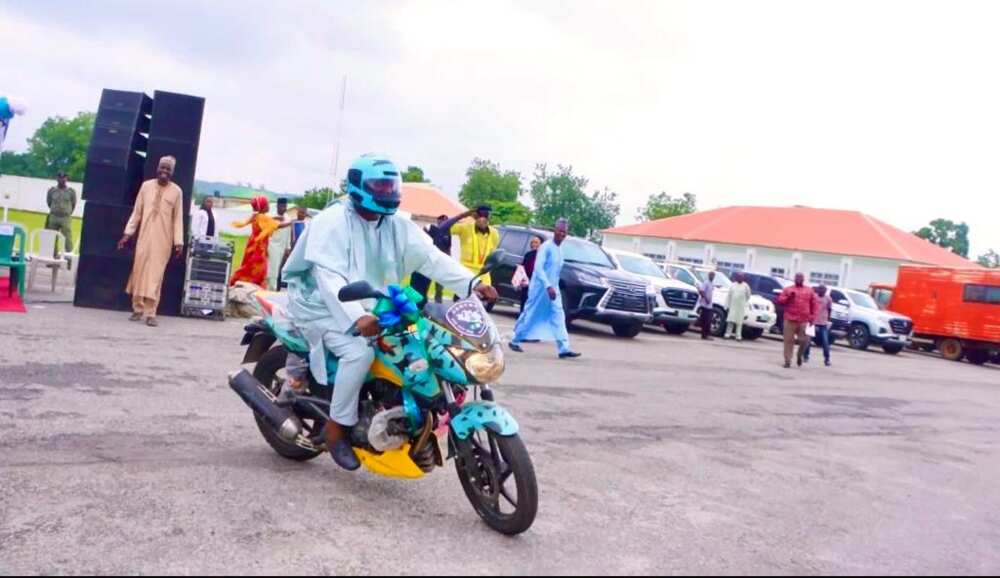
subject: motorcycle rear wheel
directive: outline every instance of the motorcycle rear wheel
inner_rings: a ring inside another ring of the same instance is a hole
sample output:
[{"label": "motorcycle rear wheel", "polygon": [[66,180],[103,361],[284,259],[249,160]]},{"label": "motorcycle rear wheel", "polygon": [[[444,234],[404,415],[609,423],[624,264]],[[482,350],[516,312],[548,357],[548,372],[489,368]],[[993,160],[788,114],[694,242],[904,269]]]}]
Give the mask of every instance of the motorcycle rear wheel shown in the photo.
[{"label": "motorcycle rear wheel", "polygon": [[[254,369],[253,374],[256,379],[276,395],[278,394],[281,380],[278,372],[284,369],[288,353],[283,346],[277,345],[264,354],[257,363]],[[321,455],[322,452],[305,449],[288,442],[277,433],[262,417],[255,413],[254,417],[261,434],[274,451],[284,458],[294,461],[303,462],[309,461]],[[313,425],[303,419],[303,425],[308,429]]]},{"label": "motorcycle rear wheel", "polygon": [[[513,536],[523,533],[532,526],[537,514],[538,502],[538,488],[534,468],[529,454],[519,435],[503,437],[489,431],[474,433],[467,441],[455,440],[460,446],[456,460],[456,469],[465,494],[477,513],[490,528],[504,535]],[[470,475],[463,458],[463,449],[469,449],[475,462],[473,469],[475,473]]]}]

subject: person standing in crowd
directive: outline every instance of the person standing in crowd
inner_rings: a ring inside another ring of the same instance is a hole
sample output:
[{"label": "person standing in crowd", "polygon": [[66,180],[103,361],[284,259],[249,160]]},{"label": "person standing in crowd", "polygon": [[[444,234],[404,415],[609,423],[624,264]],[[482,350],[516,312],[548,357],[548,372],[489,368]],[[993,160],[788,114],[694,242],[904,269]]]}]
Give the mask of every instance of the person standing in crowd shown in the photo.
[{"label": "person standing in crowd", "polygon": [[159,160],[157,178],[143,183],[138,193],[134,208],[117,248],[122,251],[138,231],[138,238],[132,272],[125,291],[132,296],[133,312],[130,321],[141,321],[144,317],[148,326],[155,328],[158,324],[156,317],[165,270],[171,258],[171,247],[175,258],[182,258],[184,245],[183,196],[181,188],[171,181],[176,165],[176,158],[167,155]]},{"label": "person standing in crowd", "polygon": [[291,224],[282,224],[268,215],[269,211],[269,203],[267,197],[259,196],[250,201],[254,214],[246,221],[233,223],[234,227],[252,227],[251,235],[248,241],[241,266],[232,276],[230,280],[230,285],[234,285],[238,282],[246,282],[263,287],[268,279],[268,272],[269,260],[268,255],[269,239],[273,233],[282,227],[286,227]]},{"label": "person standing in crowd", "polygon": [[[450,256],[452,252],[452,235],[450,231],[443,231],[441,228],[448,219],[448,215],[439,215],[436,225],[432,225],[428,227],[427,232],[431,236],[433,244],[442,252]],[[433,290],[435,302],[440,303],[443,301],[444,288],[440,284],[432,282],[431,286]]]},{"label": "person standing in crowd", "polygon": [[60,232],[65,238],[65,252],[72,253],[74,245],[72,234],[72,216],[77,204],[77,194],[75,190],[67,186],[67,175],[65,171],[60,171],[57,176],[57,186],[50,188],[47,194],[47,204],[50,211],[45,224],[46,229]]},{"label": "person standing in crowd", "polygon": [[215,240],[219,237],[214,212],[214,201],[213,197],[205,197],[202,201],[200,209],[192,216],[191,231],[192,238],[196,240],[201,239]]},{"label": "person standing in crowd", "polygon": [[532,238],[529,251],[523,258],[523,262],[515,274],[516,279],[512,280],[514,285],[519,287],[521,296],[520,307],[521,313],[523,314],[529,295],[530,282],[534,272],[538,251],[544,241],[538,236]]},{"label": "person standing in crowd", "polygon": [[291,233],[291,246],[293,248],[304,233],[309,221],[309,216],[307,207],[303,206],[298,206],[296,209],[296,220],[292,222]]},{"label": "person standing in crowd", "polygon": [[568,234],[569,222],[565,219],[558,219],[553,239],[543,244],[539,249],[530,286],[528,302],[517,321],[514,329],[515,334],[509,346],[515,352],[523,353],[522,343],[530,341],[556,341],[558,349],[558,355],[560,359],[581,357],[579,353],[571,350],[559,284],[564,261],[562,250],[562,245]]},{"label": "person standing in crowd", "polygon": [[753,292],[742,273],[735,273],[735,283],[731,286],[728,298],[728,305],[727,330],[726,339],[735,339],[742,342],[743,336],[743,326],[747,311],[748,302]]},{"label": "person standing in crowd", "polygon": [[813,289],[805,285],[804,275],[800,273],[795,276],[795,284],[785,289],[778,298],[778,303],[784,307],[784,348],[785,368],[790,368],[793,354],[798,343],[797,365],[801,367],[803,363],[807,340],[806,332],[809,324],[813,323],[816,318],[818,310],[818,301]]},{"label": "person standing in crowd", "polygon": [[[450,231],[444,233],[440,227],[449,220],[447,215],[440,215],[437,219],[436,224],[430,225],[423,230],[431,239],[434,246],[444,253],[450,256],[451,254],[452,239]],[[431,288],[433,285],[435,296],[435,302],[441,303],[443,299],[443,289],[440,284],[435,283],[425,276],[416,271],[411,278],[411,286],[429,301]]]},{"label": "person standing in crowd", "polygon": [[278,198],[277,203],[277,216],[275,220],[281,225],[290,225],[275,230],[269,238],[268,243],[268,289],[272,291],[280,291],[281,275],[281,270],[285,260],[291,249],[291,222],[288,213],[288,198]]},{"label": "person standing in crowd", "polygon": [[[830,323],[832,312],[833,301],[826,286],[821,284],[816,290],[817,300],[817,312],[815,318],[814,325],[816,333],[815,338],[815,342],[823,348],[825,363],[827,367],[831,367],[831,346]],[[812,344],[812,340],[808,341],[804,354],[805,363],[809,361]]]},{"label": "person standing in crowd", "polygon": [[[471,272],[478,274],[482,269],[488,256],[499,247],[500,239],[498,230],[490,225],[492,209],[489,205],[481,205],[477,209],[468,211],[451,219],[444,221],[439,227],[439,234],[450,236],[454,235],[459,237],[461,245],[461,263]],[[485,275],[482,279],[485,284],[491,285],[491,275]],[[464,220],[475,215],[475,219]]]},{"label": "person standing in crowd", "polygon": [[714,281],[717,274],[712,270],[698,288],[699,294],[700,322],[702,340],[713,340],[710,334],[712,318],[714,313],[714,304],[713,300],[715,288]]}]

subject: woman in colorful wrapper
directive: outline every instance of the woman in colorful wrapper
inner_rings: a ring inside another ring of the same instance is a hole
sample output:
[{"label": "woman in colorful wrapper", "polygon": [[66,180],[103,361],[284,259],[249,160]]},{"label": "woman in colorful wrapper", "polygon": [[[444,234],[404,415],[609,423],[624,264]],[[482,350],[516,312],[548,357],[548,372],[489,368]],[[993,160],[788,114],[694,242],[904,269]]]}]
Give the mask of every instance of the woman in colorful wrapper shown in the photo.
[{"label": "woman in colorful wrapper", "polygon": [[234,272],[230,281],[231,286],[241,281],[251,283],[262,287],[266,286],[268,267],[268,240],[280,228],[291,226],[291,222],[283,224],[268,215],[269,209],[269,203],[267,197],[257,196],[251,202],[251,206],[255,213],[246,221],[233,223],[233,226],[241,228],[252,225],[252,230],[240,268]]}]

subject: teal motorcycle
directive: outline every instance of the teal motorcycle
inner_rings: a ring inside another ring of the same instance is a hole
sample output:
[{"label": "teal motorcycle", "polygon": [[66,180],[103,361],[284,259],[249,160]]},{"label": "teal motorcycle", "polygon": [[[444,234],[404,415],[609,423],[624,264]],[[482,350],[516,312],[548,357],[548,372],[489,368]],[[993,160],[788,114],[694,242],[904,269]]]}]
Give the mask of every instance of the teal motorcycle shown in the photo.
[{"label": "teal motorcycle", "polygon": [[[501,533],[514,536],[529,530],[537,514],[538,490],[532,459],[519,435],[519,425],[506,409],[496,403],[492,386],[504,372],[504,354],[499,332],[480,299],[469,290],[469,297],[453,304],[426,303],[414,289],[390,286],[386,295],[362,281],[343,288],[338,296],[342,302],[373,300],[382,331],[371,343],[377,354],[361,394],[358,425],[350,432],[352,447],[365,469],[380,475],[405,479],[421,478],[453,459],[464,493],[486,525]],[[322,430],[328,418],[332,388],[318,384],[306,370],[304,384],[288,379],[293,368],[301,371],[309,357],[309,344],[297,333],[285,314],[285,295],[270,293],[258,293],[263,318],[247,326],[243,344],[248,347],[243,364],[255,363],[252,375],[245,371],[230,376],[230,386],[252,409],[261,435],[279,455],[294,461],[308,461],[326,452]],[[504,256],[500,251],[489,257],[483,275],[496,267]],[[337,360],[327,356],[327,375],[336,375]]]}]

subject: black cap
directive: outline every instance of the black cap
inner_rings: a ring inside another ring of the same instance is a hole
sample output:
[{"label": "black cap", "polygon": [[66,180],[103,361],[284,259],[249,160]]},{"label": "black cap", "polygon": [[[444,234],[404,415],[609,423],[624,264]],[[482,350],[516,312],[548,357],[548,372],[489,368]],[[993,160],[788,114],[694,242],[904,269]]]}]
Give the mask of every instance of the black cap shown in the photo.
[{"label": "black cap", "polygon": [[484,212],[488,213],[492,213],[493,210],[490,204],[483,204],[477,207],[477,212],[481,213]]},{"label": "black cap", "polygon": [[277,203],[280,204],[287,204],[289,203],[289,199],[284,197],[282,197],[277,199]]}]

